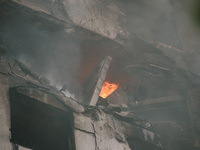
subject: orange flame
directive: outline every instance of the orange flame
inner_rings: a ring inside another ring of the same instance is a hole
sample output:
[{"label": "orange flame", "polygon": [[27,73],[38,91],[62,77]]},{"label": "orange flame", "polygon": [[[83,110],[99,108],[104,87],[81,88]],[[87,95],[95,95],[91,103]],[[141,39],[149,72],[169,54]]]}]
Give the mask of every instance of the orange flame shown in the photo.
[{"label": "orange flame", "polygon": [[114,83],[110,83],[107,81],[105,81],[103,85],[99,96],[103,97],[101,98],[106,98],[107,97],[116,90],[119,86],[119,84]]}]

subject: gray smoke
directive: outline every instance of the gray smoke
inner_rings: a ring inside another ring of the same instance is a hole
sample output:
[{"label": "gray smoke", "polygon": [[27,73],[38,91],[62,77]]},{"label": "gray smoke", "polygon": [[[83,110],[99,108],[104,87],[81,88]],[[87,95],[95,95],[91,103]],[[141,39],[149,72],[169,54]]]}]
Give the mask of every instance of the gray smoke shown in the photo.
[{"label": "gray smoke", "polygon": [[[75,84],[76,78],[76,70],[80,67],[81,51],[81,40],[76,39],[66,34],[63,29],[52,30],[47,27],[42,27],[36,23],[24,18],[19,15],[9,18],[1,18],[0,31],[5,43],[9,50],[8,55],[18,59],[25,63],[42,76],[45,76],[51,80],[51,84],[61,85],[65,83],[70,86]],[[121,25],[126,27],[131,34],[136,34],[145,39],[159,41],[190,53],[190,55],[186,55],[186,60],[190,67],[198,70],[200,54],[199,50],[200,48],[200,41],[199,34],[193,25],[190,13],[194,5],[197,0],[178,0],[150,0],[119,0],[115,2],[121,11],[125,12],[125,16],[121,18]],[[195,55],[195,59],[191,58]]]},{"label": "gray smoke", "polygon": [[200,68],[199,70],[200,60],[200,50],[199,52],[200,46],[200,30],[199,25],[195,23],[200,20],[200,14],[196,14],[200,12],[200,2],[197,0],[137,0],[133,0],[121,1],[119,0],[119,4],[124,7],[122,8],[126,15],[123,21],[129,32],[133,35],[135,34],[146,40],[158,41],[170,46],[180,49],[184,53],[180,54],[185,65],[190,70],[200,75]]},{"label": "gray smoke", "polygon": [[133,33],[135,33],[142,37],[146,39],[152,40],[156,40],[175,47],[180,49],[184,48],[184,44],[183,39],[187,37],[183,37],[183,32],[186,32],[186,30],[190,30],[191,26],[188,26],[191,21],[189,17],[189,12],[192,6],[193,0],[189,2],[185,1],[181,1],[175,0],[177,1],[167,0],[153,0],[149,1],[143,0],[129,0],[124,3],[124,7],[127,15],[127,26],[129,31]]},{"label": "gray smoke", "polygon": [[51,81],[51,85],[62,86],[65,82],[69,87],[75,84],[76,72],[80,64],[81,51],[80,50],[81,41],[73,38],[65,33],[63,29],[53,30],[54,29],[43,28],[36,26],[31,22],[25,20],[19,16],[14,18],[8,19],[6,18],[0,27],[1,36],[4,38],[4,42],[8,49],[8,56],[16,58],[24,63],[36,72],[42,77],[43,76],[47,77]]}]

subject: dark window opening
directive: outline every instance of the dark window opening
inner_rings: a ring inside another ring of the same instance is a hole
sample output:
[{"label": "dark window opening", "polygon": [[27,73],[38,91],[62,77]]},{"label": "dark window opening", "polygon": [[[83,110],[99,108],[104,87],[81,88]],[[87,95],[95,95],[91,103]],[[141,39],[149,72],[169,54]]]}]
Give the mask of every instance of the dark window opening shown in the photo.
[{"label": "dark window opening", "polygon": [[11,118],[11,140],[15,145],[19,145],[35,150],[74,150],[74,139],[72,131],[72,114],[68,112],[63,111],[46,104],[38,101],[30,97],[17,93],[16,89],[12,88],[10,91]]}]

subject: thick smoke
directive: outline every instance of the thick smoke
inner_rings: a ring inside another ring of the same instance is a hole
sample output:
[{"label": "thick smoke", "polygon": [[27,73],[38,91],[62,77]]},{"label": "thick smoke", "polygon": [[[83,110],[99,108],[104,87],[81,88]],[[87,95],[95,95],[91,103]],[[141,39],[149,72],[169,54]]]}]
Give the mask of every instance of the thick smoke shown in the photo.
[{"label": "thick smoke", "polygon": [[[16,58],[22,61],[42,76],[46,76],[50,80],[53,85],[61,85],[65,83],[71,86],[75,84],[76,79],[77,69],[81,66],[80,62],[81,56],[81,41],[69,36],[61,29],[51,31],[51,30],[36,21],[35,23],[27,19],[20,16],[15,16],[12,18],[1,18],[0,31],[5,43],[8,48],[8,55]],[[199,53],[200,44],[199,35],[193,25],[190,13],[196,0],[190,0],[192,1],[184,0],[180,1],[176,0],[125,0],[119,0],[115,2],[121,11],[125,13],[121,21],[121,25],[125,26],[132,35],[136,34],[147,40],[156,40],[190,53],[190,55],[186,55],[185,60],[189,62],[187,63],[194,68],[193,70],[197,69],[200,63],[199,61],[200,51]],[[195,59],[192,58],[195,54]]]},{"label": "thick smoke", "polygon": [[125,23],[128,31],[133,35],[135,34],[146,40],[158,41],[170,46],[177,48],[183,52],[181,56],[185,66],[195,73],[200,74],[200,70],[198,66],[200,65],[200,50],[199,52],[200,46],[200,29],[198,23],[200,23],[200,2],[197,0],[149,0],[151,1],[145,0],[129,0],[125,1],[120,1],[120,5],[123,6],[123,9],[126,15],[124,23]]},{"label": "thick smoke", "polygon": [[156,40],[175,47],[178,48],[182,49],[184,47],[182,39],[186,37],[182,37],[181,32],[187,32],[182,30],[187,30],[192,26],[188,26],[190,21],[191,21],[189,17],[189,12],[192,6],[193,0],[189,2],[175,0],[177,1],[167,0],[153,0],[149,1],[143,0],[130,0],[126,2],[123,1],[123,2],[127,17],[127,26],[129,31],[133,33],[135,33],[142,37],[146,39],[152,40]]},{"label": "thick smoke", "polygon": [[23,18],[14,16],[16,17],[10,19],[6,18],[3,23],[0,28],[1,36],[4,40],[3,41],[7,47],[8,50],[7,54],[8,56],[16,58],[24,63],[36,72],[42,77],[45,76],[50,80],[52,85],[61,86],[64,84],[68,85],[68,87],[72,87],[75,83],[76,76],[76,72],[79,66],[81,53],[80,49],[81,41],[75,39],[65,33],[63,29],[59,30],[52,30],[47,28],[49,27],[42,28],[35,25],[33,23],[23,19]]}]

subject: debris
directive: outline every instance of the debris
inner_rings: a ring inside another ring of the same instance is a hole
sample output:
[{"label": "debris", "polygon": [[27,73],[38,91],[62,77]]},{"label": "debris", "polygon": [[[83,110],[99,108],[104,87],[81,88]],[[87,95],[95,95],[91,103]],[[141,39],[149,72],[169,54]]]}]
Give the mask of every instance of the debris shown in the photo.
[{"label": "debris", "polygon": [[91,73],[87,79],[86,79],[80,87],[79,91],[77,93],[77,99],[84,105],[86,105],[95,106],[99,97],[100,92],[103,85],[104,81],[105,80],[108,69],[109,69],[112,58],[109,56],[108,56],[102,60]]},{"label": "debris", "polygon": [[50,85],[50,81],[45,77],[43,77],[40,79],[40,83],[45,86],[49,86]]},{"label": "debris", "polygon": [[61,91],[66,91],[67,89],[67,85],[65,83],[60,90]]}]

